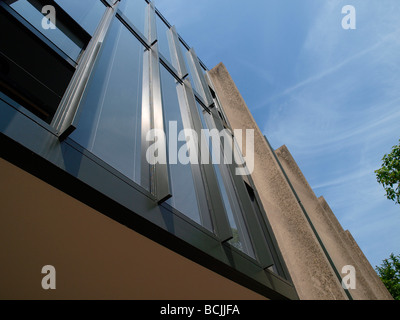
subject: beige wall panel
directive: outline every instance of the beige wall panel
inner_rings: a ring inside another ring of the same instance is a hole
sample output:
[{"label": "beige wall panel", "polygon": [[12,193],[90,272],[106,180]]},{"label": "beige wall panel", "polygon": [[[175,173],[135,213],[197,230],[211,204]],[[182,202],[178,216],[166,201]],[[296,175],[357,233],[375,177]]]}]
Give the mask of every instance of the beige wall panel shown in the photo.
[{"label": "beige wall panel", "polygon": [[[148,239],[103,215],[62,192],[5,161],[0,159],[0,288],[0,299],[229,299],[266,299],[260,295],[193,262]],[[42,277],[41,270],[44,265],[53,265],[56,269],[56,290],[44,290],[41,285]]]}]

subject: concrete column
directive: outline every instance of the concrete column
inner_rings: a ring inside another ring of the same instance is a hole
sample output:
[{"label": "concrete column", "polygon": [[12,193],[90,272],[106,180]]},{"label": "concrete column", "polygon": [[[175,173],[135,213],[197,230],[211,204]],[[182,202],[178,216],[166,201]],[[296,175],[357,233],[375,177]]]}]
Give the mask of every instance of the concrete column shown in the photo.
[{"label": "concrete column", "polygon": [[[233,129],[254,129],[255,147],[254,161],[255,167],[252,177],[260,197],[270,223],[300,299],[330,300],[337,299],[347,299],[347,297],[304,215],[301,208],[276,160],[273,153],[247,107],[237,88],[224,65],[220,64],[208,72],[223,108]],[[244,145],[241,150],[246,150]]]},{"label": "concrete column", "polygon": [[331,213],[326,212],[295,161],[286,146],[282,146],[275,152],[283,168],[284,169],[314,226],[338,272],[342,277],[346,275],[341,273],[344,266],[354,266],[356,273],[356,289],[349,289],[352,298],[357,300],[378,299],[371,287],[370,282],[365,276],[366,272],[363,266],[358,263],[354,257],[353,252],[349,250],[345,236],[340,231],[344,231],[335,217],[336,223],[333,223],[330,218]]}]

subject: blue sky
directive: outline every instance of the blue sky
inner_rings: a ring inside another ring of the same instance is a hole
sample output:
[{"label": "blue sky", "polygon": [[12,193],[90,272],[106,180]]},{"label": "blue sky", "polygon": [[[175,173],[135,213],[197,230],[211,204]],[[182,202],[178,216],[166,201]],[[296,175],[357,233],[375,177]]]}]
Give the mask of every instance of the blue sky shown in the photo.
[{"label": "blue sky", "polygon": [[[392,253],[400,254],[400,206],[385,198],[383,188],[376,181],[374,171],[380,167],[382,158],[400,138],[400,0],[394,0],[247,0],[157,0],[156,6],[210,69],[220,62],[225,64],[262,131],[268,138],[274,149],[286,144],[317,196],[324,196],[344,228],[350,231],[374,268]],[[344,5],[353,5],[356,10],[356,30],[344,30],[341,25],[343,15],[341,11]]]}]

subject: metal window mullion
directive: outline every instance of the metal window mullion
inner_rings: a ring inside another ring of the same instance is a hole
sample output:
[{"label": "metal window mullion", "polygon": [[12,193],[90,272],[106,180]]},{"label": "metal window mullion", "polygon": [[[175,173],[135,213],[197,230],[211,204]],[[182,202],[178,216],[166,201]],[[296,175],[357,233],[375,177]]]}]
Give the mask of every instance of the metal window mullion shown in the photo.
[{"label": "metal window mullion", "polygon": [[152,186],[150,172],[153,168],[152,167],[147,160],[146,153],[150,145],[150,141],[147,140],[147,133],[151,130],[152,126],[151,107],[151,100],[150,93],[151,95],[150,80],[150,50],[145,50],[143,57],[142,97],[141,120],[141,182],[142,186],[147,187],[150,191]]},{"label": "metal window mullion", "polygon": [[188,73],[180,46],[178,34],[177,34],[175,26],[172,26],[169,30],[167,36],[168,34],[168,39],[170,50],[172,62],[173,65],[178,72],[180,78],[183,79],[187,77]]},{"label": "metal window mullion", "polygon": [[156,15],[156,10],[153,3],[149,2],[147,7],[146,14],[147,14],[146,19],[146,31],[148,35],[148,40],[151,45],[154,45],[157,41],[157,36]]},{"label": "metal window mullion", "polygon": [[209,156],[208,163],[201,163],[202,155],[202,137],[203,133],[201,130],[202,126],[195,98],[189,81],[187,78],[184,82],[184,89],[188,106],[190,111],[193,129],[195,130],[199,140],[198,143],[198,157],[200,165],[198,167],[200,168],[202,175],[201,175],[208,201],[208,207],[207,214],[210,214],[212,220],[215,233],[221,242],[226,242],[233,238],[232,230],[229,221],[218,185],[217,177],[216,177],[210,155]]},{"label": "metal window mullion", "polygon": [[[232,211],[233,216],[236,223],[237,233],[238,231],[240,241],[244,248],[244,252],[250,256],[255,257],[255,254],[252,242],[250,236],[248,228],[243,216],[242,211],[238,197],[236,195],[237,193],[229,173],[229,168],[222,162],[219,166],[222,178],[225,184],[225,188],[229,199]],[[223,150],[219,150],[220,152],[220,157],[223,158]]]},{"label": "metal window mullion", "polygon": [[66,91],[62,99],[51,124],[55,128],[56,133],[60,140],[64,139],[72,132],[76,129],[79,118],[79,106],[85,89],[88,82],[97,57],[112,20],[116,12],[117,3],[114,7],[107,7],[105,12],[94,34],[81,58],[81,59]]},{"label": "metal window mullion", "polygon": [[[168,32],[168,41],[171,54],[172,63],[173,67],[177,70],[179,81],[182,84],[177,86],[177,91],[183,126],[186,129],[193,129],[193,124],[189,99],[187,88],[182,81],[182,73],[186,73],[186,69],[180,47],[178,38],[175,27],[171,27]],[[207,197],[205,191],[202,175],[201,166],[199,163],[191,163],[190,165],[194,181],[199,208],[201,224],[209,230],[213,230],[213,224],[209,213]]]},{"label": "metal window mullion", "polygon": [[[185,78],[178,90],[180,99],[182,118],[184,123],[184,127],[192,129],[196,132],[198,138],[197,159],[199,164],[191,164],[193,175],[195,179],[196,192],[199,201],[200,213],[203,225],[214,231],[221,241],[227,241],[233,237],[225,210],[222,201],[222,197],[219,193],[217,181],[211,164],[201,164],[201,140],[202,130],[201,120],[197,110],[197,106],[193,91],[189,80]],[[184,79],[188,74],[178,36],[174,26],[169,29],[168,35],[172,61],[173,65],[178,72],[181,79]]]},{"label": "metal window mullion", "polygon": [[210,108],[199,93],[192,87],[192,90],[196,99],[203,107],[207,109],[207,111],[211,112],[212,108]]},{"label": "metal window mullion", "polygon": [[[148,81],[150,97],[149,101],[150,125],[151,129],[157,130],[165,134],[162,99],[160,70],[160,63],[157,39],[156,14],[154,4],[150,2],[147,8],[147,20],[146,27],[148,34],[149,42],[151,46],[147,53],[149,66],[148,67],[149,77]],[[151,180],[151,191],[154,195],[158,203],[161,204],[172,196],[169,180],[169,172],[168,161],[164,163],[157,162],[151,166],[151,172],[150,176]],[[158,149],[158,155],[164,157],[162,158],[167,159],[167,142],[165,137]]]},{"label": "metal window mullion", "polygon": [[[227,193],[228,198],[236,224],[237,230],[240,236],[240,238],[244,247],[248,248],[247,253],[252,256],[253,251],[249,236],[247,232],[247,228],[242,224],[243,220],[241,217],[241,210],[238,205],[238,201],[227,167],[222,160],[219,164],[215,164],[220,172],[223,181],[222,182]],[[224,226],[226,234],[225,240],[222,242],[227,242],[233,238],[232,229],[220,192],[218,179],[217,181],[215,174],[214,164],[210,164],[209,166],[213,173],[212,178],[210,192],[216,195],[217,206],[216,207],[216,211],[218,215],[217,219],[223,219],[219,225]],[[212,114],[209,110],[202,106],[207,111],[205,119],[206,125],[210,130],[216,129],[219,131],[223,129],[218,126]],[[223,149],[221,148],[217,151],[216,146],[212,145],[212,153],[219,153],[220,159],[224,159]],[[218,212],[224,212],[224,216],[223,216]],[[212,163],[211,159],[209,163]],[[232,238],[228,237],[232,235]],[[221,210],[222,205],[222,211]]]},{"label": "metal window mullion", "polygon": [[[256,215],[255,208],[254,208],[244,181],[242,176],[236,175],[236,163],[227,164],[234,186],[236,190],[239,201],[242,207],[243,217],[247,226],[249,235],[252,238],[253,248],[256,254],[256,258],[261,265],[265,269],[270,267],[275,264],[270,250],[270,249]],[[236,143],[234,139],[232,143]]]},{"label": "metal window mullion", "polygon": [[[213,230],[214,225],[213,224],[209,212],[207,197],[205,190],[204,185],[201,168],[201,165],[198,163],[190,163],[193,178],[196,191],[196,196],[198,201],[201,224],[209,230]],[[192,118],[190,114],[190,110],[187,93],[187,88],[182,84],[177,86],[177,90],[180,110],[184,129],[193,129],[193,123]]]},{"label": "metal window mullion", "polygon": [[114,2],[120,1],[118,0],[100,0],[100,3],[101,1],[104,5],[112,7],[110,6],[112,6],[116,3]]},{"label": "metal window mullion", "polygon": [[[141,184],[149,190],[154,195],[156,191],[151,189],[154,185],[152,180],[153,176],[152,174],[154,167],[147,161],[146,153],[150,145],[150,141],[147,140],[147,134],[152,128],[151,92],[150,59],[150,46],[144,51],[143,58],[143,66],[142,89],[141,125]],[[151,28],[150,26],[151,8],[149,3],[145,11],[145,34],[150,40],[150,32]]]},{"label": "metal window mullion", "polygon": [[[242,214],[243,221],[245,225],[240,227],[246,230],[251,240],[251,244],[246,245],[252,245],[252,248],[256,256],[256,259],[264,269],[268,268],[274,264],[273,258],[265,238],[254,208],[249,195],[242,176],[236,175],[236,165],[234,162],[231,164],[226,164],[224,165],[227,170],[225,174],[230,176],[230,180],[227,176],[224,178],[231,181],[241,208],[240,210]],[[215,125],[219,131],[223,130],[223,126],[219,118],[213,116]],[[236,146],[232,144],[232,152]],[[237,143],[233,138],[233,144]]]},{"label": "metal window mullion", "polygon": [[[150,105],[152,124],[152,129],[165,133],[163,111],[161,87],[160,68],[160,61],[158,53],[157,32],[155,22],[155,11],[153,3],[149,3],[149,18],[149,31],[150,43],[152,43],[151,49],[149,51],[149,69],[150,75],[149,79],[150,87]],[[172,196],[169,180],[169,170],[167,161],[163,163],[158,162],[153,165],[151,172],[152,174],[151,178],[152,184],[151,189],[159,204],[167,200]],[[167,160],[167,154],[166,136],[161,143],[158,141],[159,146],[158,151],[158,155]]]},{"label": "metal window mullion", "polygon": [[[276,242],[271,235],[271,228],[265,220],[257,218],[258,213],[255,208],[251,209],[252,214],[245,217],[248,221],[249,225],[249,232],[254,240],[256,253],[259,258],[260,256],[260,262],[264,268],[268,268],[270,264],[276,262],[273,257],[278,255],[278,262],[277,262],[279,270],[287,276],[287,271],[282,265],[281,261],[283,261],[279,255],[279,250],[276,250],[277,246]],[[213,108],[211,110],[218,122],[220,122],[219,117],[216,113],[216,109],[218,108],[224,116],[228,126],[232,131],[229,121],[221,104],[211,78],[210,78],[208,73],[206,73],[206,80],[208,85],[214,90],[216,97],[215,101],[217,108]],[[234,165],[230,165],[230,169],[231,173],[236,179],[235,185],[239,184],[239,185],[243,186],[245,180],[252,188],[254,184],[251,179],[251,175],[247,176],[235,176],[236,166]],[[242,189],[241,196],[241,202],[244,202],[245,206],[249,208],[249,201],[252,208],[253,206],[245,186],[240,189]],[[240,156],[243,162],[243,156],[237,143],[234,136],[233,137],[234,144],[233,148]],[[255,189],[256,204],[261,211],[259,203],[261,203]],[[267,230],[268,234],[264,234],[264,227],[259,224],[264,223]],[[259,230],[253,233],[252,226]],[[266,237],[273,241],[267,241]]]},{"label": "metal window mullion", "polygon": [[213,100],[207,84],[206,80],[202,71],[203,70],[201,66],[198,58],[193,48],[192,47],[189,51],[189,56],[190,58],[188,62],[192,64],[192,72],[193,70],[192,77],[194,82],[199,92],[203,97],[203,100],[207,102],[207,107],[211,106],[213,104]]},{"label": "metal window mullion", "polygon": [[248,179],[250,186],[253,190],[255,198],[255,204],[257,208],[257,212],[256,213],[260,224],[267,242],[270,248],[272,256],[274,260],[274,267],[279,275],[283,276],[285,279],[290,280],[291,278],[288,270],[278,246],[278,244],[275,237],[271,226],[267,218],[267,216],[262,204],[261,199],[256,188],[252,179],[251,174]]},{"label": "metal window mullion", "polygon": [[[250,236],[250,232],[246,224],[245,219],[243,215],[243,210],[237,192],[233,179],[231,178],[230,165],[223,160],[220,160],[219,168],[226,188],[233,213],[237,226],[237,231],[239,232],[240,238],[243,243],[244,247],[248,248],[246,252],[250,255],[254,254],[254,250],[252,242]],[[219,117],[215,116],[211,113],[208,121],[209,125],[221,132],[224,128],[221,122]],[[220,159],[224,159],[224,153],[223,144],[221,144],[221,149],[213,152],[220,152]]]},{"label": "metal window mullion", "polygon": [[228,128],[233,132],[232,127],[227,116],[226,115],[225,111],[223,108],[211,78],[210,77],[208,72],[206,72],[205,77],[207,84],[210,88],[214,91],[216,98],[213,98],[214,104],[215,102],[216,108],[211,109],[213,113],[217,116],[218,116],[218,110],[221,111],[222,114],[224,118],[224,121]]}]

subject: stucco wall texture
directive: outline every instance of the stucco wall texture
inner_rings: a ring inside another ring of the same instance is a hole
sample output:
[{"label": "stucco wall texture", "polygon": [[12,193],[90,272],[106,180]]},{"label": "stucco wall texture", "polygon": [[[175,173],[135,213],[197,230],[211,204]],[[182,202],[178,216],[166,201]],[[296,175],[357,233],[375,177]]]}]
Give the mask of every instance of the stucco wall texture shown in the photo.
[{"label": "stucco wall texture", "polygon": [[[349,265],[354,267],[356,272],[356,289],[349,289],[350,297],[355,300],[388,300],[392,298],[349,232],[344,230],[323,197],[317,197],[308,183],[286,146],[273,151],[257,125],[244,100],[225,66],[221,63],[207,73],[227,117],[232,129],[254,129],[254,170],[252,174],[252,178],[256,187],[286,264],[300,299],[307,300],[337,300],[350,299],[342,286],[339,276],[343,267]],[[243,139],[242,152],[246,151],[245,139]]]}]

